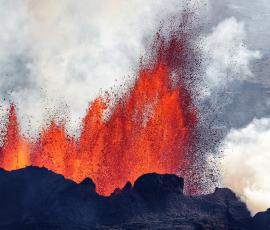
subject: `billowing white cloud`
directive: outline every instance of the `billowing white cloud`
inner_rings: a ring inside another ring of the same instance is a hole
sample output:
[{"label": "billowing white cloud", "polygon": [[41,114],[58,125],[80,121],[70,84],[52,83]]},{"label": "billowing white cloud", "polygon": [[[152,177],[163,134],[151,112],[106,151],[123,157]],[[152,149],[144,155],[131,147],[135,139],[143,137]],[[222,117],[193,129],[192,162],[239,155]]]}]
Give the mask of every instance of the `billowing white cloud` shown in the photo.
[{"label": "billowing white cloud", "polygon": [[261,119],[254,119],[254,121],[246,127],[238,130],[232,129],[225,140],[225,144],[224,148],[223,157],[220,162],[221,177],[223,185],[232,189],[246,202],[250,210],[254,213],[265,210],[270,207],[270,169],[269,165],[270,159],[270,118],[263,118]]},{"label": "billowing white cloud", "polygon": [[207,86],[209,90],[221,87],[234,80],[245,80],[253,76],[250,70],[250,62],[261,57],[259,51],[250,50],[247,46],[245,42],[246,38],[246,32],[244,22],[238,21],[234,17],[230,17],[223,20],[217,26],[212,29],[211,33],[207,35],[203,41],[203,48],[205,55],[206,59],[205,63],[206,73],[205,77],[206,79]]},{"label": "billowing white cloud", "polygon": [[[151,39],[161,22],[171,14],[181,13],[182,7],[181,1],[171,0],[165,3],[161,0],[133,0],[129,1],[121,0],[85,0],[79,1],[65,0],[0,0],[0,19],[1,23],[0,34],[0,80],[1,104],[5,109],[11,100],[16,103],[23,131],[27,131],[29,122],[35,129],[43,123],[49,115],[53,115],[58,110],[68,111],[69,117],[68,128],[73,129],[78,128],[78,123],[85,112],[89,102],[100,93],[101,88],[105,90],[121,84],[126,77],[133,74],[136,69],[140,56],[144,54],[146,42]],[[5,96],[8,101],[2,101]],[[61,113],[56,114],[61,117]]]}]

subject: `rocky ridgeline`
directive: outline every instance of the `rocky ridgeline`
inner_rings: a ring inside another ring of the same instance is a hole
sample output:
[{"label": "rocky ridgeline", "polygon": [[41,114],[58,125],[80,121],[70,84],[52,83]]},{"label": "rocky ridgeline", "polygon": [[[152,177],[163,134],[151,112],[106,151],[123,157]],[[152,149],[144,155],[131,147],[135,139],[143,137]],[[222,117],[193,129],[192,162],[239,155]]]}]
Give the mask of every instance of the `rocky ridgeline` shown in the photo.
[{"label": "rocky ridgeline", "polygon": [[153,173],[144,175],[137,179],[133,186],[128,182],[123,189],[116,189],[111,196],[105,197],[98,195],[95,190],[95,185],[92,180],[88,178],[78,184],[48,170],[44,168],[28,167],[27,168],[9,172],[0,169],[0,229],[54,230],[62,229],[69,230],[78,229],[82,230],[91,229],[178,229],[197,230],[209,229],[222,230],[265,230],[270,229],[270,210],[258,214],[252,218],[244,203],[239,200],[231,190],[218,188],[211,194],[191,197],[183,194],[184,180],[174,175],[167,174],[163,175]]}]

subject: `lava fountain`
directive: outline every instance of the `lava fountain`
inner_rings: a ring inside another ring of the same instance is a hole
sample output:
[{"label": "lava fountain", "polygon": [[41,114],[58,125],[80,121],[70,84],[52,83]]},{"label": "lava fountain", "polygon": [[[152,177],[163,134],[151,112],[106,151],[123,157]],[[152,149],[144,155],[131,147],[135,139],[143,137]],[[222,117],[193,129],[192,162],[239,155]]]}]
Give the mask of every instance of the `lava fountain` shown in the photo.
[{"label": "lava fountain", "polygon": [[186,170],[190,164],[188,154],[190,154],[189,147],[191,143],[191,134],[197,123],[197,113],[191,99],[191,94],[185,80],[187,76],[185,70],[188,60],[186,54],[190,51],[187,43],[186,34],[172,33],[168,40],[157,34],[148,63],[140,65],[135,82],[128,92],[116,101],[108,116],[103,115],[108,109],[108,98],[99,97],[91,103],[82,122],[82,129],[79,138],[74,138],[67,135],[64,124],[51,121],[49,126],[41,130],[40,135],[35,141],[30,141],[21,136],[14,104],[10,106],[9,118],[6,127],[6,132],[0,154],[0,166],[8,171],[32,165],[47,168],[77,182],[82,181],[85,177],[90,177],[95,181],[99,194],[108,195],[117,187],[123,187],[128,180],[132,182],[143,174],[151,172],[164,173],[175,173]]}]

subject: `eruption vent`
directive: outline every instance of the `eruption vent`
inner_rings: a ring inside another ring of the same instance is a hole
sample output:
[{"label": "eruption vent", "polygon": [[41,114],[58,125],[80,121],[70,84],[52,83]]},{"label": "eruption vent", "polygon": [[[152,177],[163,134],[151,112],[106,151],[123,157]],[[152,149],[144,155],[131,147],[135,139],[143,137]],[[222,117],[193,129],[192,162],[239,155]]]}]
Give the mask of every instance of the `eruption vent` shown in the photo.
[{"label": "eruption vent", "polygon": [[122,187],[128,181],[132,182],[142,174],[151,172],[164,173],[175,173],[186,170],[190,164],[188,156],[192,129],[196,126],[197,118],[196,111],[191,101],[191,97],[185,82],[185,71],[188,60],[186,55],[189,49],[184,35],[172,33],[168,42],[158,34],[152,50],[154,54],[149,58],[148,65],[141,65],[136,81],[130,91],[116,102],[108,117],[104,118],[104,114],[108,107],[108,99],[100,97],[92,102],[82,122],[81,136],[77,139],[67,136],[64,124],[58,124],[52,120],[48,128],[42,130],[38,139],[33,143],[22,137],[19,131],[14,104],[11,105],[10,110],[9,120],[6,126],[7,130],[1,151],[0,160],[0,166],[8,171],[24,167],[28,165],[43,166],[77,182],[81,181],[86,177],[91,177],[97,185],[97,191],[101,194],[108,195],[117,187]]}]

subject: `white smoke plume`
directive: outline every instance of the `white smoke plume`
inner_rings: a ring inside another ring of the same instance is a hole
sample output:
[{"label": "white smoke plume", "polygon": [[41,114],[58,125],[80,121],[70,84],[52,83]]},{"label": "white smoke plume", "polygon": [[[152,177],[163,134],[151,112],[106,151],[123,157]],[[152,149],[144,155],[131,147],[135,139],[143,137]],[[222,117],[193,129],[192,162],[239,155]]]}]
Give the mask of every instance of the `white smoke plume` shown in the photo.
[{"label": "white smoke plume", "polygon": [[0,36],[0,86],[2,111],[0,115],[4,115],[10,101],[14,101],[17,106],[18,114],[20,119],[23,133],[27,131],[30,122],[32,130],[38,131],[37,127],[41,126],[49,116],[57,114],[60,118],[69,115],[67,123],[69,129],[76,129],[88,106],[88,102],[100,94],[100,89],[107,90],[111,87],[120,85],[127,76],[133,75],[140,58],[144,53],[146,43],[151,40],[160,25],[160,22],[172,14],[180,14],[183,7],[181,1],[173,0],[166,2],[159,0],[133,0],[129,1],[119,0],[84,0],[80,1],[68,0],[0,0],[0,19],[1,23]]},{"label": "white smoke plume", "polygon": [[205,82],[210,94],[211,90],[215,90],[225,86],[229,83],[235,80],[245,80],[249,79],[253,77],[250,67],[251,62],[261,57],[260,52],[255,50],[250,50],[246,43],[247,36],[244,22],[240,21],[233,17],[231,17],[223,20],[215,27],[212,30],[205,38],[203,44],[203,48],[205,53],[206,61],[205,63],[206,67]]},{"label": "white smoke plume", "polygon": [[252,212],[254,214],[259,211],[264,211],[270,207],[270,169],[269,165],[270,159],[270,118],[263,118],[261,119],[254,119],[254,121],[246,127],[238,130],[232,129],[225,140],[224,153],[220,163],[221,173],[223,185],[232,189],[245,201]]}]

